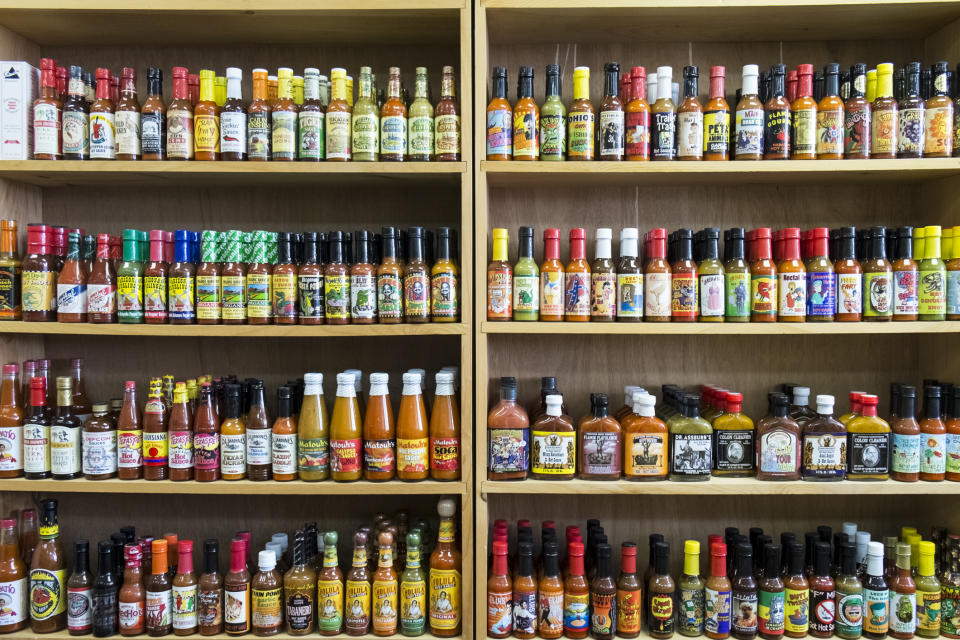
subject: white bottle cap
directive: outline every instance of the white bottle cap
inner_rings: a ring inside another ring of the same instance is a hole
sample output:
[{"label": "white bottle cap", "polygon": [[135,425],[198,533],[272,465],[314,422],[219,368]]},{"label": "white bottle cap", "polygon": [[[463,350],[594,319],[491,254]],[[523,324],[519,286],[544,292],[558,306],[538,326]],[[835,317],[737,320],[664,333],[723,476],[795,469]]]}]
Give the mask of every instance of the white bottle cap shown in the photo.
[{"label": "white bottle cap", "polygon": [[652,105],[655,101],[657,96],[657,78],[656,74],[651,74],[647,79],[647,92],[646,99],[648,103]]},{"label": "white bottle cap", "polygon": [[663,66],[657,68],[657,74],[658,78],[657,83],[657,100],[671,98],[672,76],[672,67],[668,66]]},{"label": "white bottle cap", "polygon": [[376,385],[383,385],[388,384],[389,380],[389,374],[384,372],[375,372],[370,374],[369,378],[371,386]]},{"label": "white bottle cap", "polygon": [[610,259],[612,255],[611,241],[612,237],[612,230],[609,228],[598,228],[596,231],[596,244],[595,257],[598,259]]},{"label": "white bottle cap", "polygon": [[545,400],[546,402],[546,414],[554,417],[562,415],[562,410],[563,396],[560,394],[552,394],[546,396]]},{"label": "white bottle cap", "polygon": [[319,78],[319,73],[320,73],[318,68],[316,68],[308,67],[304,69],[304,76],[311,76],[309,75],[318,76]]},{"label": "white bottle cap", "polygon": [[304,395],[322,395],[323,374],[311,372],[311,373],[304,373]]},{"label": "white bottle cap", "polygon": [[620,250],[621,257],[638,257],[638,241],[639,233],[637,228],[632,228],[628,227],[622,229],[620,237],[621,241]]},{"label": "white bottle cap", "polygon": [[835,402],[834,396],[821,394],[816,396],[817,410],[818,414],[825,415],[832,415]]},{"label": "white bottle cap", "polygon": [[362,371],[358,369],[348,369],[343,372],[345,373],[349,373],[354,375],[354,383],[355,391],[358,395],[362,390]]},{"label": "white bottle cap", "polygon": [[651,417],[655,415],[655,411],[656,397],[647,393],[642,393],[636,392],[633,397],[633,412],[640,416]]},{"label": "white bottle cap", "polygon": [[758,65],[753,64],[743,65],[742,76],[742,88],[741,95],[758,95],[758,76],[759,74]]},{"label": "white bottle cap", "polygon": [[798,406],[808,406],[810,391],[809,387],[798,386],[793,388],[793,396],[794,404]]},{"label": "white bottle cap", "polygon": [[355,397],[356,392],[355,391],[354,374],[347,372],[337,373],[337,396],[342,397]]},{"label": "white bottle cap", "polygon": [[632,401],[635,391],[639,389],[640,387],[633,385],[625,385],[624,390],[624,398],[625,396],[624,404],[632,407]]},{"label": "white bottle cap", "polygon": [[242,69],[235,67],[227,67],[225,73],[225,77],[229,79],[242,79]]},{"label": "white bottle cap", "polygon": [[258,557],[258,566],[261,571],[271,571],[276,565],[276,558],[274,550],[260,550]]},{"label": "white bottle cap", "polygon": [[856,523],[848,522],[842,522],[842,533],[846,534],[851,537],[855,537],[857,529]]},{"label": "white bottle cap", "polygon": [[288,534],[284,532],[280,532],[272,534],[271,541],[274,542],[279,543],[284,551],[288,548]]}]

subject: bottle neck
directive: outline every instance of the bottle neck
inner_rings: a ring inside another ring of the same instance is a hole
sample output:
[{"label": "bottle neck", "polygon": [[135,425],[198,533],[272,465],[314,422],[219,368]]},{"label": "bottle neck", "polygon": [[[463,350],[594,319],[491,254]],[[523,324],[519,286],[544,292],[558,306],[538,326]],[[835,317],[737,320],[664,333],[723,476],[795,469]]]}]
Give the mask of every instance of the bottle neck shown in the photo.
[{"label": "bottle neck", "polygon": [[493,84],[493,99],[506,99],[506,88],[507,78],[504,76],[495,76]]},{"label": "bottle neck", "polygon": [[697,97],[698,93],[698,76],[696,75],[689,74],[684,76],[684,97]]},{"label": "bottle neck", "polygon": [[724,98],[724,91],[725,77],[722,75],[712,75],[710,79],[710,91],[709,96],[711,100],[714,99]]},{"label": "bottle neck", "polygon": [[173,81],[173,100],[186,100],[189,98],[188,79],[184,76],[174,76]]},{"label": "bottle neck", "polygon": [[604,93],[605,97],[617,97],[619,89],[619,71],[610,69],[605,71],[605,82]]},{"label": "bottle neck", "polygon": [[551,72],[547,74],[546,81],[545,94],[547,98],[554,97],[559,97],[560,90],[559,89],[559,74]]},{"label": "bottle neck", "polygon": [[876,83],[876,98],[893,98],[893,78],[891,73],[882,73],[878,72]]},{"label": "bottle neck", "polygon": [[798,76],[797,95],[798,98],[807,98],[812,97],[813,89],[813,82],[812,75],[807,74],[803,74]]}]

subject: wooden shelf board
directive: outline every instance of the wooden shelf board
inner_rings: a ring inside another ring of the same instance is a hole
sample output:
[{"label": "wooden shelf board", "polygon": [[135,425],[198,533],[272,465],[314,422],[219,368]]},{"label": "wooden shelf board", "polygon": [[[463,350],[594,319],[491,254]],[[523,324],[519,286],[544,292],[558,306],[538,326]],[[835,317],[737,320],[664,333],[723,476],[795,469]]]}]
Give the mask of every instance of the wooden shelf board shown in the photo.
[{"label": "wooden shelf board", "polygon": [[[671,41],[710,41],[714,42],[822,40],[905,39],[928,36],[960,16],[960,2],[924,0],[596,0],[586,3],[579,0],[484,0],[490,43],[629,42],[642,32],[646,40]],[[865,12],[870,15],[870,20],[862,20]]]},{"label": "wooden shelf board", "polygon": [[[78,636],[71,636],[67,630],[51,633],[34,633],[28,628],[20,631],[4,634],[4,639],[17,640],[70,640]],[[309,634],[313,637],[328,637],[334,640],[383,640],[384,636],[377,636],[371,633],[355,636],[349,636],[345,634],[341,634],[334,636],[321,636],[315,633]],[[170,638],[189,638],[197,640],[229,640],[239,637],[236,635],[230,635],[225,633],[203,636],[196,634],[185,636],[175,636],[171,633]],[[295,640],[304,636],[294,636],[287,633],[280,633],[269,637],[279,640]],[[463,640],[463,636],[454,636],[449,638],[445,637],[441,640]],[[426,640],[436,637],[429,633],[419,636]],[[405,638],[399,632],[393,636],[387,636],[399,639]],[[256,638],[251,632],[243,637]],[[118,634],[112,637],[118,640],[122,637]],[[145,633],[142,637],[146,638]]]},{"label": "wooden shelf board", "polygon": [[58,335],[141,336],[174,337],[288,338],[323,337],[362,337],[428,335],[465,335],[470,329],[465,323],[451,323],[348,325],[197,325],[105,324],[9,321],[0,323],[0,333],[21,334]]},{"label": "wooden shelf board", "polygon": [[553,494],[576,495],[590,494],[601,495],[741,495],[745,496],[762,495],[861,495],[868,494],[905,496],[910,495],[960,495],[960,482],[925,482],[907,483],[891,481],[879,482],[860,482],[852,481],[830,482],[809,482],[801,481],[783,482],[759,481],[753,478],[713,478],[706,482],[680,482],[662,481],[656,482],[571,480],[567,481],[534,480],[514,481],[493,481],[485,480],[480,483],[480,494]]},{"label": "wooden shelf board", "polygon": [[960,175],[960,158],[928,158],[930,159],[777,161],[659,162],[555,162],[481,161],[481,169],[491,187],[517,186],[678,185],[722,183],[726,185],[755,184],[841,183],[845,184],[883,182],[913,183]]},{"label": "wooden shelf board", "polygon": [[571,322],[482,322],[481,332],[487,334],[564,334],[587,335],[867,335],[960,333],[960,321],[919,322],[843,322],[821,323],[816,322],[798,323],[709,323],[705,322],[683,323],[643,322],[639,323]]},{"label": "wooden shelf board", "polygon": [[376,186],[442,184],[452,186],[458,185],[462,174],[466,171],[466,162],[337,163],[333,162],[258,162],[90,161],[0,160],[0,178],[43,187],[110,186],[185,186],[204,187],[227,186],[304,186],[313,184],[366,185]]},{"label": "wooden shelf board", "polygon": [[311,482],[296,481],[286,482],[268,481],[258,482],[247,480],[227,481],[223,480],[205,483],[190,481],[183,482],[109,479],[97,481],[82,479],[63,481],[50,479],[30,480],[23,478],[0,479],[0,491],[33,492],[98,493],[195,495],[421,495],[466,494],[466,482],[442,482],[427,480],[419,482],[406,482],[396,481],[377,483],[362,481],[347,483],[329,481]]},{"label": "wooden shelf board", "polygon": [[0,2],[0,24],[42,46],[120,45],[124,46],[187,45],[338,44],[365,45],[436,43],[456,44],[459,37],[459,10],[470,5],[461,0],[276,0],[266,3],[255,0],[206,0],[201,3],[190,0],[171,0],[164,2],[131,2],[123,0],[98,0],[79,2],[72,0],[30,1],[11,0]]}]

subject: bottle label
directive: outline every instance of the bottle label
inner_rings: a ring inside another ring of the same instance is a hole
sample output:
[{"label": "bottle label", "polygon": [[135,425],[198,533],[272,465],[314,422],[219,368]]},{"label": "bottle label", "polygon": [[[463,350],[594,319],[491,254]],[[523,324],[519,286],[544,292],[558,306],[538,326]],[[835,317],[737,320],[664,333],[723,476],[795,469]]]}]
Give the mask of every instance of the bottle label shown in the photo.
[{"label": "bottle label", "polygon": [[881,154],[885,155],[896,154],[898,148],[897,139],[897,132],[898,126],[896,110],[883,110],[872,113],[871,130],[871,140],[872,154]]},{"label": "bottle label", "polygon": [[754,429],[738,430],[714,429],[714,457],[716,471],[752,471],[754,467]]},{"label": "bottle label", "polygon": [[643,314],[643,274],[639,273],[617,274],[616,316],[622,318],[641,318]]},{"label": "bottle label", "polygon": [[764,473],[796,473],[799,469],[799,461],[797,457],[798,441],[796,434],[780,430],[773,430],[762,435],[758,438],[759,470]]},{"label": "bottle label", "polygon": [[395,445],[395,440],[391,439],[364,439],[364,469],[373,472],[390,472],[396,469]]},{"label": "bottle label", "polygon": [[816,128],[815,135],[817,155],[833,154],[842,156],[844,148],[844,116],[843,107],[816,111]]},{"label": "bottle label", "polygon": [[563,474],[571,474],[575,473],[576,452],[576,434],[572,432],[551,432],[534,430],[532,434],[533,437],[531,463],[533,473],[548,475]]},{"label": "bottle label", "polygon": [[509,269],[494,269],[487,272],[488,307],[487,312],[488,318],[495,319],[512,319],[512,299],[511,292],[512,286],[511,277]]},{"label": "bottle label", "polygon": [[220,114],[220,152],[224,153],[245,154],[247,150],[247,115],[245,112],[229,111],[225,111]]},{"label": "bottle label", "polygon": [[789,114],[792,127],[791,135],[792,141],[792,149],[794,154],[815,154],[817,146],[817,110],[815,108],[799,109]]},{"label": "bottle label", "polygon": [[417,438],[409,439],[397,438],[397,470],[400,472],[407,472],[416,473],[423,472],[428,470],[428,438]]},{"label": "bottle label", "polygon": [[244,589],[238,590],[224,589],[224,600],[223,617],[225,626],[225,630],[236,631],[247,631],[249,626],[250,602],[250,590],[248,584]]},{"label": "bottle label", "polygon": [[247,275],[246,284],[247,316],[250,318],[269,318],[271,314],[272,310],[270,286],[271,278],[269,274],[259,273],[251,273]]},{"label": "bottle label", "polygon": [[758,629],[761,634],[768,634],[777,635],[783,633],[785,626],[785,596],[784,592],[771,592],[760,590],[758,598]]},{"label": "bottle label", "polygon": [[164,146],[163,142],[166,136],[166,122],[164,114],[159,112],[141,113],[141,150],[142,154],[160,154],[163,150]]},{"label": "bottle label", "polygon": [[124,319],[138,321],[143,318],[143,278],[138,275],[125,275],[117,277],[117,300],[118,314],[120,319]]},{"label": "bottle label", "polygon": [[919,434],[913,435],[907,435],[892,433],[892,454],[891,467],[892,471],[900,473],[919,473],[920,469],[920,445],[921,437]]},{"label": "bottle label", "polygon": [[116,147],[116,138],[115,117],[113,113],[96,112],[89,115],[90,132],[89,136],[90,144],[90,159],[115,159]]},{"label": "bottle label", "polygon": [[835,272],[808,272],[807,277],[807,316],[834,316],[836,308],[836,281]]},{"label": "bottle label", "polygon": [[828,434],[822,433],[803,435],[803,472],[806,477],[842,478],[845,474],[847,463],[846,449],[847,443],[846,432]]},{"label": "bottle label", "polygon": [[144,317],[154,319],[163,319],[167,318],[167,282],[165,276],[145,276],[143,279],[143,297]]},{"label": "bottle label", "polygon": [[586,316],[590,315],[590,290],[589,273],[575,272],[569,272],[565,274],[565,315]]},{"label": "bottle label", "polygon": [[576,594],[565,592],[564,596],[563,615],[564,632],[571,632],[584,631],[589,628],[589,593],[584,593]]},{"label": "bottle label", "polygon": [[312,319],[323,318],[325,313],[324,280],[323,276],[319,274],[300,274],[297,279],[297,290],[299,314],[300,318],[310,318]]},{"label": "bottle label", "polygon": [[222,275],[221,278],[222,317],[224,321],[231,320],[241,320],[246,319],[246,280],[245,276]]},{"label": "bottle label", "polygon": [[514,312],[530,312],[535,313],[539,311],[539,280],[537,275],[515,275],[513,279],[513,306]]},{"label": "bottle label", "polygon": [[942,604],[940,591],[917,591],[916,596],[917,630],[925,632],[923,635],[927,637],[941,633],[941,627],[943,620],[941,616]]},{"label": "bottle label", "polygon": [[621,158],[624,154],[624,113],[621,109],[617,111],[602,111],[599,115],[599,157]]},{"label": "bottle label", "polygon": [[326,159],[349,160],[351,156],[351,138],[350,134],[351,114],[344,112],[329,112],[325,113],[326,129]]},{"label": "bottle label", "polygon": [[647,273],[644,278],[645,317],[671,317],[671,273]]},{"label": "bottle label", "polygon": [[564,312],[564,273],[561,271],[543,271],[540,275],[540,290],[541,316],[563,316]]},{"label": "bottle label", "polygon": [[[67,628],[71,631],[90,631],[93,621],[93,590],[88,588],[68,588],[67,603]],[[12,583],[0,583],[0,590],[4,595],[4,605],[3,610],[0,614],[0,624],[6,625],[20,620],[8,620],[9,615],[15,611],[17,603],[10,596],[20,596],[20,594],[11,594],[7,589],[9,585],[21,583],[21,589],[25,584],[25,578]],[[22,589],[25,596],[26,590]]]},{"label": "bottle label", "polygon": [[87,284],[87,313],[111,314],[116,313],[116,291],[114,286],[110,284]]},{"label": "bottle label", "polygon": [[274,474],[295,474],[297,470],[297,438],[296,434],[284,434],[272,433],[272,469]]},{"label": "bottle label", "polygon": [[445,154],[460,154],[461,148],[461,125],[460,117],[456,115],[444,114],[446,115],[437,115],[434,119],[434,123],[435,133],[434,138],[436,155]]},{"label": "bottle label", "polygon": [[889,473],[888,462],[888,453],[890,438],[890,433],[861,433],[849,432],[850,462],[848,472],[852,474],[875,475],[882,475]]},{"label": "bottle label", "polygon": [[380,150],[381,154],[405,155],[407,152],[407,138],[406,133],[407,125],[405,116],[382,116],[380,122]]},{"label": "bottle label", "polygon": [[219,439],[217,434],[213,433],[196,433],[194,436],[194,465],[197,470],[214,470],[218,468],[220,462]]},{"label": "bottle label", "polygon": [[676,156],[676,139],[675,135],[676,125],[676,113],[671,110],[664,112],[654,112],[652,116],[651,153],[654,160],[673,160]]},{"label": "bottle label", "polygon": [[[17,580],[0,582],[0,594],[2,594],[3,606],[0,610],[0,625],[5,626],[25,621],[28,614],[28,578],[24,577]],[[87,618],[87,628],[90,623],[90,615],[88,611]]]},{"label": "bottle label", "polygon": [[378,581],[374,580],[372,587],[372,626],[375,632],[385,632],[392,633],[396,631],[398,620],[398,604],[397,581]]},{"label": "bottle label", "polygon": [[679,593],[679,605],[681,610],[678,613],[678,624],[680,632],[692,635],[698,635],[702,634],[704,623],[705,600],[704,591],[700,589],[691,590],[689,589],[681,589]]},{"label": "bottle label", "polygon": [[93,631],[94,637],[105,637],[116,633],[118,626],[118,586],[107,589],[100,589],[94,592],[92,599],[93,615]]},{"label": "bottle label", "polygon": [[750,317],[750,307],[748,298],[750,286],[750,273],[727,272],[724,276],[724,287],[726,306],[725,315],[728,317]]},{"label": "bottle label", "polygon": [[115,115],[117,154],[125,154],[139,157],[141,153],[141,136],[140,111],[117,111]]},{"label": "bottle label", "polygon": [[529,468],[529,451],[530,429],[509,429],[499,428],[489,430],[489,471],[495,474],[517,472],[526,472]]},{"label": "bottle label", "polygon": [[294,111],[280,110],[274,110],[271,114],[271,142],[273,158],[295,159],[297,151],[297,115]]},{"label": "bottle label", "polygon": [[251,623],[253,627],[260,629],[279,629],[283,620],[281,607],[282,595],[282,588],[264,590],[252,589],[252,598]]},{"label": "bottle label", "polygon": [[[641,606],[642,601],[640,589],[630,591],[618,589],[616,597],[617,605],[617,616],[616,627],[619,632],[626,634],[639,633],[641,626]],[[552,617],[561,610],[562,602],[556,606],[549,609]],[[562,625],[560,629],[552,627],[546,630],[558,633],[562,632]],[[541,596],[541,606],[544,606],[544,600]]]},{"label": "bottle label", "polygon": [[434,133],[433,120],[432,115],[427,116],[412,116],[407,119],[407,135],[409,147],[409,154],[413,156],[428,157],[432,155],[434,150],[434,142],[433,137]]},{"label": "bottle label", "polygon": [[[338,580],[319,580],[317,586],[317,627],[319,631],[337,632],[341,630],[343,619],[343,607],[344,597],[342,583]],[[310,616],[313,608],[309,602],[310,595],[295,593],[287,597],[286,616],[293,629],[301,630],[310,628]]]},{"label": "bottle label", "polygon": [[352,630],[363,633],[367,632],[370,620],[371,599],[370,584],[364,580],[359,581],[347,580],[346,585],[346,600],[347,604],[345,625],[348,632]]},{"label": "bottle label", "polygon": [[196,278],[196,315],[197,319],[206,320],[219,320],[221,316],[220,291],[220,277],[216,275],[210,276],[198,276]]},{"label": "bottle label", "polygon": [[324,156],[325,133],[324,128],[324,114],[319,111],[300,111],[297,115],[298,128],[297,139],[298,159],[322,160]]},{"label": "bottle label", "polygon": [[295,273],[274,273],[271,280],[272,298],[272,312],[275,317],[296,318],[297,314],[296,304],[298,291],[297,286],[297,277]]},{"label": "bottle label", "polygon": [[143,601],[135,602],[121,602],[118,603],[118,616],[119,628],[122,630],[129,630],[138,629],[143,630],[145,613]]},{"label": "bottle label", "polygon": [[672,454],[670,473],[682,475],[709,475],[712,467],[711,454],[711,434],[681,434],[675,433],[671,434]]},{"label": "bottle label", "polygon": [[778,286],[779,298],[779,317],[803,317],[806,313],[806,274],[802,272],[780,272]]},{"label": "bottle label", "polygon": [[258,160],[268,160],[270,156],[271,135],[269,113],[249,113],[247,124],[247,140],[248,158]]},{"label": "bottle label", "polygon": [[217,153],[220,149],[219,145],[220,141],[219,118],[215,115],[194,114],[194,152]]},{"label": "bottle label", "polygon": [[898,154],[914,155],[919,156],[923,154],[924,130],[924,106],[918,108],[899,109],[897,144]]},{"label": "bottle label", "polygon": [[172,624],[174,629],[192,629],[197,626],[197,585],[181,586],[172,586],[173,610],[173,615]]},{"label": "bottle label", "polygon": [[870,130],[871,124],[871,108],[869,102],[853,107],[845,107],[844,120],[844,153],[847,157],[856,156],[862,156],[869,157],[871,149],[871,134]]},{"label": "bottle label", "polygon": [[18,268],[11,266],[4,267],[0,265],[0,317],[8,319],[13,319],[21,304],[21,300],[20,285],[21,275]]},{"label": "bottle label", "polygon": [[863,315],[871,317],[888,317],[892,315],[892,274],[888,272],[881,272],[877,273],[863,273],[863,289],[864,295]]},{"label": "bottle label", "polygon": [[[960,434],[947,433],[945,441],[946,457],[945,471],[949,473],[960,473]],[[960,607],[957,612],[960,616]]]},{"label": "bottle label", "polygon": [[785,613],[784,620],[785,630],[792,633],[799,633],[806,634],[809,628],[809,589],[803,589],[799,590],[793,589],[786,589],[784,598],[785,602]]},{"label": "bottle label", "polygon": [[628,477],[651,476],[667,476],[667,465],[664,435],[657,433],[641,433],[626,433],[624,439],[626,448],[625,459],[626,467],[624,471]]},{"label": "bottle label", "polygon": [[729,634],[731,627],[731,591],[719,591],[706,587],[704,591],[705,602],[704,615],[704,630],[708,633],[724,635]]},{"label": "bottle label", "polygon": [[777,309],[777,279],[775,275],[751,275],[751,288],[752,292],[751,301],[751,315],[776,315]]},{"label": "bottle label", "polygon": [[944,279],[945,281],[945,272],[942,266],[933,270],[920,270],[919,275],[919,314],[942,314],[946,312]]},{"label": "bottle label", "polygon": [[739,634],[749,635],[757,633],[758,621],[757,615],[758,609],[758,598],[757,591],[752,591],[742,592],[734,591],[732,595],[732,629]]},{"label": "bottle label", "polygon": [[729,130],[730,116],[729,111],[723,110],[711,110],[704,112],[704,130],[703,149],[705,153],[716,154],[727,154],[729,150]]},{"label": "bottle label", "polygon": [[683,112],[677,114],[677,157],[692,157],[701,158],[703,154],[703,113],[699,111]]},{"label": "bottle label", "polygon": [[377,275],[377,299],[378,317],[382,319],[397,319],[402,317],[403,306],[402,303],[402,284],[399,276],[391,273],[385,273]]},{"label": "bottle label", "polygon": [[941,615],[940,623],[941,627],[940,631],[941,635],[956,635],[960,629],[957,617],[960,613],[960,587],[941,584],[941,589],[940,593],[941,599],[940,605]]},{"label": "bottle label", "polygon": [[55,425],[50,428],[51,451],[50,456],[51,473],[58,475],[80,474],[82,467],[81,447],[80,438],[80,428]]},{"label": "bottle label", "polygon": [[581,432],[580,437],[582,452],[582,471],[587,474],[619,475],[621,471],[622,461],[620,432]]},{"label": "bottle label", "polygon": [[352,141],[353,153],[357,155],[362,154],[375,154],[379,153],[379,119],[377,115],[373,114],[354,114],[352,117]]},{"label": "bottle label", "polygon": [[424,318],[429,316],[430,296],[430,283],[426,274],[422,273],[412,273],[404,276],[404,309],[405,317],[410,318]]},{"label": "bottle label", "polygon": [[406,633],[422,633],[426,626],[426,617],[425,613],[427,609],[426,582],[422,580],[404,580],[400,585],[400,626],[402,631]]},{"label": "bottle label", "polygon": [[790,123],[791,115],[789,109],[771,109],[765,110],[764,121],[764,147],[766,155],[787,157],[791,148],[790,131]]},{"label": "bottle label", "polygon": [[[13,426],[9,427],[0,427],[0,459],[0,471],[19,470],[23,468],[23,428],[19,426]],[[2,607],[0,607],[0,616],[2,616]]]},{"label": "bottle label", "polygon": [[821,634],[833,634],[835,630],[835,605],[836,591],[823,591],[810,589],[809,601],[810,615],[809,630],[817,632]]},{"label": "bottle label", "polygon": [[591,589],[591,607],[592,611],[590,629],[593,636],[613,635],[618,631],[617,627],[618,613],[618,602],[615,594],[605,594],[596,592]]},{"label": "bottle label", "polygon": [[224,475],[243,475],[246,471],[245,446],[245,434],[235,434],[231,435],[221,434],[220,438],[221,456],[221,473]]},{"label": "bottle label", "polygon": [[34,621],[42,621],[50,619],[65,612],[66,608],[67,594],[65,589],[66,569],[52,570],[38,568],[29,570],[30,603],[30,618]]},{"label": "bottle label", "polygon": [[170,431],[168,439],[169,449],[169,459],[168,463],[170,468],[185,469],[193,467],[193,451],[192,432],[188,431]]},{"label": "bottle label", "polygon": [[837,313],[850,314],[857,314],[861,313],[862,307],[862,294],[861,292],[862,280],[861,274],[853,273],[839,273],[836,275],[837,287]]},{"label": "bottle label", "polygon": [[56,311],[57,305],[56,273],[52,271],[21,271],[21,284],[22,308],[23,312],[34,311]]},{"label": "bottle label", "polygon": [[487,130],[486,151],[487,155],[503,155],[510,156],[512,149],[512,135],[513,131],[512,114],[509,109],[497,109],[487,112]]},{"label": "bottle label", "polygon": [[45,473],[50,471],[50,435],[49,426],[28,423],[23,426],[24,439],[23,444],[23,455],[24,461],[23,466],[25,473]]},{"label": "bottle label", "polygon": [[611,318],[615,317],[617,308],[616,297],[616,275],[612,273],[593,273],[591,276],[591,317],[600,317]]},{"label": "bottle label", "polygon": [[927,474],[942,474],[945,472],[946,454],[946,439],[945,434],[937,434],[925,433],[921,435],[922,441],[922,446],[920,452],[920,472]]},{"label": "bottle label", "polygon": [[219,626],[222,620],[223,608],[220,589],[215,590],[198,590],[198,624],[201,626]]},{"label": "bottle label", "polygon": [[568,113],[568,151],[567,155],[568,159],[581,160],[592,160],[594,156],[594,131],[595,117],[594,113],[578,112]]},{"label": "bottle label", "polygon": [[[458,300],[457,277],[451,270],[431,275],[431,304],[430,315],[434,318],[456,318],[458,310],[457,302]],[[533,292],[537,294],[538,284],[535,279]]]},{"label": "bottle label", "polygon": [[62,115],[62,134],[63,138],[62,142],[64,154],[77,155],[85,157],[89,155],[89,115],[85,113],[77,111],[65,111]]},{"label": "bottle label", "polygon": [[323,472],[329,470],[329,440],[326,438],[306,438],[300,437],[298,441],[298,465],[301,472]]},{"label": "bottle label", "polygon": [[675,623],[673,594],[661,594],[652,594],[650,598],[650,631],[662,634],[670,634],[674,632]]},{"label": "bottle label", "polygon": [[735,155],[762,155],[764,151],[764,110],[762,107],[749,109],[737,110],[735,117],[736,132]]},{"label": "bottle label", "polygon": [[707,317],[722,317],[725,311],[724,298],[724,275],[720,274],[699,275],[700,311],[700,315]]},{"label": "bottle label", "polygon": [[530,591],[514,589],[512,596],[512,609],[513,613],[512,620],[513,630],[515,634],[519,633],[526,634],[535,634],[537,625],[537,590]]},{"label": "bottle label", "polygon": [[650,111],[635,111],[633,112],[628,112],[625,117],[625,150],[627,158],[640,158],[649,159],[650,153]]},{"label": "bottle label", "polygon": [[122,429],[118,431],[117,441],[118,445],[118,468],[139,468],[142,464],[142,430],[132,430]]},{"label": "bottle label", "polygon": [[924,120],[925,130],[925,141],[923,147],[925,155],[935,154],[951,155],[953,146],[952,128],[953,122],[953,104],[948,102],[947,106],[939,107],[926,107]]},{"label": "bottle label", "polygon": [[952,315],[960,315],[960,270],[951,270],[946,272],[946,313]]},{"label": "bottle label", "polygon": [[[917,628],[917,597],[915,593],[906,594],[896,592],[891,590],[889,594],[889,632],[898,633],[914,634]],[[870,625],[868,620],[866,631],[870,631]]]},{"label": "bottle label", "polygon": [[361,470],[362,466],[362,440],[359,438],[355,439],[330,439],[330,459],[331,471],[336,472],[356,472]]},{"label": "bottle label", "polygon": [[246,436],[246,442],[247,450],[246,452],[247,464],[251,466],[263,466],[271,464],[271,429],[247,429]]},{"label": "bottle label", "polygon": [[192,320],[196,319],[196,311],[194,295],[194,276],[188,276],[182,277],[178,276],[171,276],[168,281],[168,297],[169,315],[171,319]]},{"label": "bottle label", "polygon": [[85,284],[57,284],[57,298],[56,307],[59,314],[64,314],[68,313],[77,314],[85,313],[87,306],[87,292]]},{"label": "bottle label", "polygon": [[167,154],[169,159],[193,159],[193,115],[190,111],[183,109],[175,109],[167,111]]},{"label": "bottle label", "polygon": [[430,444],[431,451],[430,464],[431,470],[454,471],[459,470],[460,443],[460,439],[454,437],[442,438],[430,437]]},{"label": "bottle label", "polygon": [[674,273],[672,276],[671,287],[671,316],[678,317],[695,318],[697,314],[698,299],[697,280],[695,275],[684,273]]},{"label": "bottle label", "polygon": [[539,132],[540,142],[540,157],[543,158],[549,157],[562,159],[565,157],[566,145],[566,119],[564,115],[541,115]]}]

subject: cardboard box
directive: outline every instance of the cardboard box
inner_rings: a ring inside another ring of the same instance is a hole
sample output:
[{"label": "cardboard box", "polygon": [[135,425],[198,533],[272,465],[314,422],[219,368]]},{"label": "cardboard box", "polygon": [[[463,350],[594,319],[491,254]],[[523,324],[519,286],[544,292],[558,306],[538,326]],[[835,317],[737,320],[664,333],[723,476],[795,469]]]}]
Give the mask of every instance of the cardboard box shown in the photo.
[{"label": "cardboard box", "polygon": [[27,63],[20,61],[0,61],[0,69],[2,76],[0,87],[0,160],[25,160],[33,158],[33,102],[37,98],[40,81],[40,70]]}]

